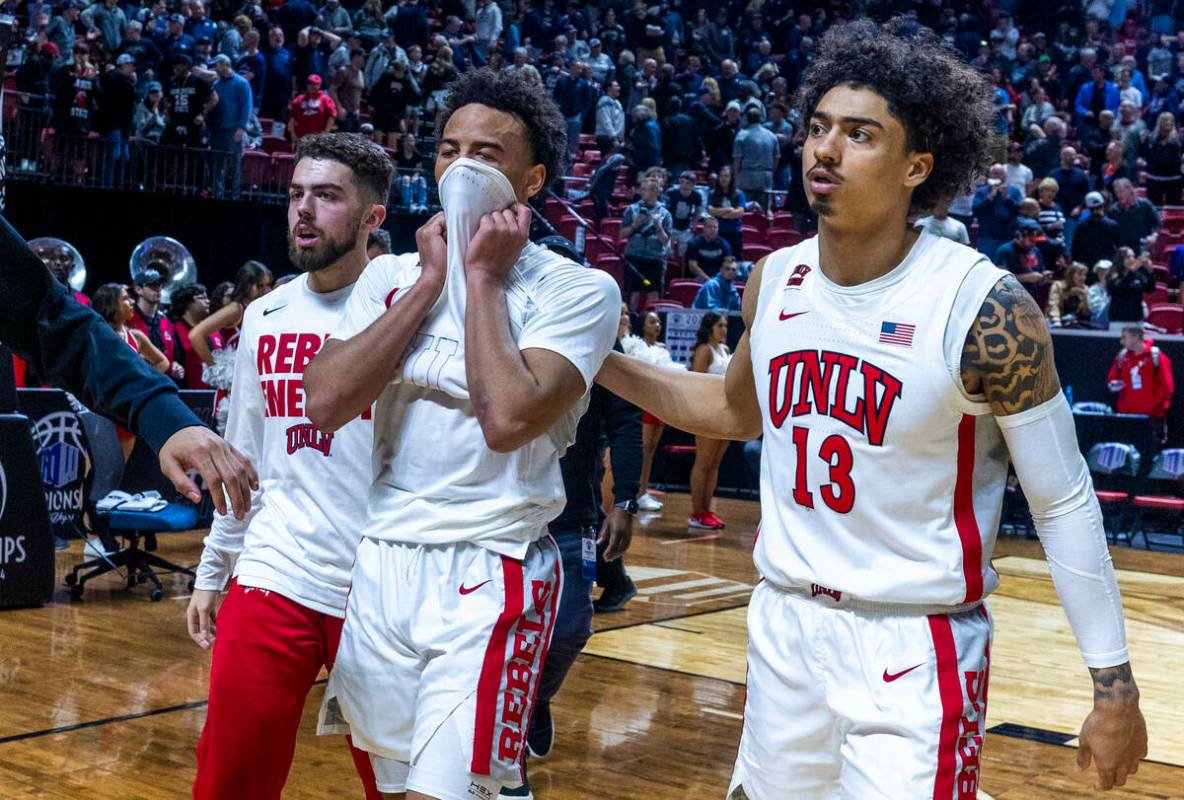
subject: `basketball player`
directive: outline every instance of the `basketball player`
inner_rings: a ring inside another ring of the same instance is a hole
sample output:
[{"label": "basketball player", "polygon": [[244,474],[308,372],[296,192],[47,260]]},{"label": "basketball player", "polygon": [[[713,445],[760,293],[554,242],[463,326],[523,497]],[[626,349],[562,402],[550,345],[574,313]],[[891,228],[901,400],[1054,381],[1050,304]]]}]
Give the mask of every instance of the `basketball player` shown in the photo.
[{"label": "basketball player", "polygon": [[[226,438],[259,466],[261,488],[251,514],[241,522],[218,516],[206,540],[188,613],[189,634],[205,650],[214,645],[208,716],[199,744],[194,798],[279,798],[290,768],[304,701],[322,667],[332,667],[343,622],[353,560],[364,519],[365,493],[371,477],[372,422],[367,408],[333,433],[321,431],[307,420],[302,373],[341,317],[353,286],[367,263],[366,240],[383,221],[394,164],[379,146],[356,135],[315,134],[300,140],[288,196],[289,256],[302,275],[246,307],[241,331]],[[369,798],[379,797],[366,754],[354,750],[356,764]],[[229,592],[219,611],[216,601],[229,580]]]},{"label": "basketball player", "polygon": [[742,736],[729,798],[974,798],[983,738],[992,625],[984,599],[999,583],[990,561],[1010,457],[1028,498],[1058,593],[1094,682],[1094,706],[1081,731],[1078,764],[1096,763],[1098,788],[1122,785],[1147,751],[1147,735],[1127,654],[1121,603],[1099,510],[1055,370],[1049,334],[1039,309],[1018,282],[967,247],[910,228],[907,222],[957,195],[990,160],[989,92],[978,75],[928,36],[908,37],[903,27],[860,22],[833,29],[803,81],[801,103],[807,126],[802,165],[808,199],[819,218],[819,236],[769,255],[752,273],[742,309],[746,329],[725,377],[655,371],[644,363],[613,354],[598,377],[608,388],[681,429],[705,436],[746,440],[764,434],[761,480],[762,520],[754,555],[762,579],[750,602],[747,698]]},{"label": "basketball player", "polygon": [[344,321],[306,373],[310,419],[323,430],[332,431],[375,402],[375,470],[338,659],[328,687],[324,731],[338,707],[358,746],[370,753],[381,791],[402,796],[450,800],[495,799],[501,787],[520,785],[523,744],[561,589],[562,564],[545,526],[565,505],[558,458],[573,439],[593,377],[614,343],[620,294],[612,278],[527,241],[531,213],[526,203],[560,171],[565,155],[565,122],[546,89],[509,74],[477,69],[454,81],[438,122],[436,174],[447,234],[435,234],[447,254],[447,275],[419,271],[415,256],[380,256],[366,269],[347,305]]}]

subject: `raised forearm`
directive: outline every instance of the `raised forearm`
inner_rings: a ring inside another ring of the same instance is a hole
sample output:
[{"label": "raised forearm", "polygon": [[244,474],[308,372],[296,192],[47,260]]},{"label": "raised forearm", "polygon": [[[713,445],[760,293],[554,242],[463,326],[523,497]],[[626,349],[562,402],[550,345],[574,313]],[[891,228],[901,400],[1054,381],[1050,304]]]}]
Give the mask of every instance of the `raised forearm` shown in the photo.
[{"label": "raised forearm", "polygon": [[310,364],[304,376],[307,412],[310,420],[322,431],[335,431],[365,411],[399,373],[404,355],[416,332],[440,293],[440,286],[420,281],[407,290],[405,295],[363,331],[347,340],[329,340]]},{"label": "raised forearm", "polygon": [[724,376],[657,368],[646,362],[613,352],[609,354],[595,381],[620,397],[646,410],[675,427],[691,433],[718,439],[748,440],[759,434],[759,416],[755,430],[751,420],[728,400]]},{"label": "raised forearm", "polygon": [[525,361],[511,333],[504,284],[480,275],[471,275],[467,281],[468,300],[465,325],[466,355],[465,362],[471,400],[488,445],[494,450],[509,451],[531,439],[528,421],[537,415],[532,412],[539,404],[543,389]]}]

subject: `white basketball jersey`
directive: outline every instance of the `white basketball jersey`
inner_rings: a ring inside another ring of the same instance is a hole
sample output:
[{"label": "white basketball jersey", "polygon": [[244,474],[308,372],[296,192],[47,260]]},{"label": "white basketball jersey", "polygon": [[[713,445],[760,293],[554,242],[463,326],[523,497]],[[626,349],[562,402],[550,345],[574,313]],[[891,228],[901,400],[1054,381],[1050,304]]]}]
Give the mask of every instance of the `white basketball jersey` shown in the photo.
[{"label": "white basketball jersey", "polygon": [[[575,437],[576,427],[588,404],[588,393],[545,434],[510,453],[490,450],[469,396],[464,347],[465,305],[463,275],[449,273],[442,297],[425,319],[404,358],[401,375],[382,392],[375,405],[374,482],[369,495],[365,536],[392,541],[437,544],[468,541],[514,558],[522,558],[531,542],[546,534],[546,523],[561,511],[566,498],[557,461]],[[579,370],[588,388],[613,344],[619,317],[619,289],[607,273],[582,267],[542,247],[528,243],[506,282],[506,301],[511,330],[520,350],[540,348],[561,354]],[[416,282],[419,272],[416,253],[399,256],[383,256],[371,262],[359,280],[336,336],[349,339],[400,300],[400,294]]]},{"label": "white basketball jersey", "polygon": [[817,237],[773,254],[766,262],[750,338],[755,382],[765,424],[761,471],[762,520],[753,556],[762,577],[777,585],[884,604],[954,606],[982,599],[998,585],[989,560],[999,522],[1009,457],[986,399],[965,396],[958,367],[962,344],[989,291],[1004,274],[973,250],[923,232],[905,259],[887,275],[857,286],[841,287],[821,274]]}]

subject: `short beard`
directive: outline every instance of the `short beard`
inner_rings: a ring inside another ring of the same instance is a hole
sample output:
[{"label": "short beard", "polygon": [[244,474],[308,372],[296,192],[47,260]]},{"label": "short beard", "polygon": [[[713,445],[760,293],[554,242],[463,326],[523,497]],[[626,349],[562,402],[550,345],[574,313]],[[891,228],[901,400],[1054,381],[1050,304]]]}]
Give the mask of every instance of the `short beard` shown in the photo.
[{"label": "short beard", "polygon": [[834,209],[829,198],[819,197],[813,200],[810,204],[811,211],[819,217],[828,217],[834,215]]},{"label": "short beard", "polygon": [[312,273],[326,269],[352,250],[355,246],[358,234],[362,226],[363,220],[359,218],[351,235],[340,240],[333,239],[323,234],[316,248],[306,250],[297,246],[292,228],[288,232],[288,253],[291,263],[302,273]]}]

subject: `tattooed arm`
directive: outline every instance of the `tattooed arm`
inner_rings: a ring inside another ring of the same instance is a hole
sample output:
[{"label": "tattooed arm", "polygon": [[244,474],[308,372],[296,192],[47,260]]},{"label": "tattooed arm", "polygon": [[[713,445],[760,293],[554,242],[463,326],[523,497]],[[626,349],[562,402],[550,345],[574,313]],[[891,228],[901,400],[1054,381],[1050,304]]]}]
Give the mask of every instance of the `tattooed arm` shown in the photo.
[{"label": "tattooed arm", "polygon": [[990,291],[965,341],[960,368],[963,384],[969,394],[985,396],[1004,437],[1029,504],[1056,588],[1094,682],[1094,707],[1082,726],[1077,761],[1083,771],[1096,761],[1095,788],[1122,786],[1147,752],[1147,734],[1126,649],[1121,602],[1092,483],[1077,444],[1071,412],[1060,391],[1047,323],[1029,294],[1012,275],[1006,275]]}]

